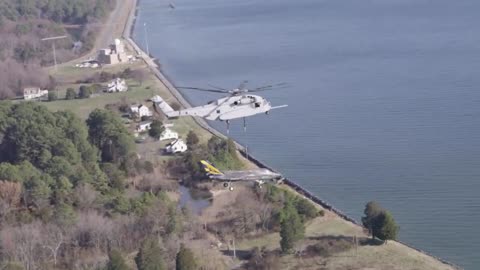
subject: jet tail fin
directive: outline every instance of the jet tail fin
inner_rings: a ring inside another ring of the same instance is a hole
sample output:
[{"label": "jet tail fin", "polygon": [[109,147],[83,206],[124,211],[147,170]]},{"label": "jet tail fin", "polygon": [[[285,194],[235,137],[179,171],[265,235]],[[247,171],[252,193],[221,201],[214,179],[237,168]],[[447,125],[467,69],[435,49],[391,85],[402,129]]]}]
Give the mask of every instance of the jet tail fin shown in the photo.
[{"label": "jet tail fin", "polygon": [[160,108],[163,113],[169,118],[178,116],[176,111],[165,101],[158,95],[156,95],[151,99],[158,108]]},{"label": "jet tail fin", "polygon": [[203,168],[207,174],[208,175],[223,175],[223,174],[220,170],[216,168],[208,162],[204,160],[201,160],[200,162]]}]

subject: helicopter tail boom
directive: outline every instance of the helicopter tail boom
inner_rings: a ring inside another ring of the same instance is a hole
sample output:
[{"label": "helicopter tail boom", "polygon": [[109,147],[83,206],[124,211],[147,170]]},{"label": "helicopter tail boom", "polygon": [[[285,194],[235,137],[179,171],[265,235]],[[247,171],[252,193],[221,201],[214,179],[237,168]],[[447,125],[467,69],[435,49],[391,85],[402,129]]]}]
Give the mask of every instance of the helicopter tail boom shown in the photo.
[{"label": "helicopter tail boom", "polygon": [[278,109],[286,107],[288,107],[288,105],[281,105],[277,106],[271,107],[271,111],[273,109]]}]

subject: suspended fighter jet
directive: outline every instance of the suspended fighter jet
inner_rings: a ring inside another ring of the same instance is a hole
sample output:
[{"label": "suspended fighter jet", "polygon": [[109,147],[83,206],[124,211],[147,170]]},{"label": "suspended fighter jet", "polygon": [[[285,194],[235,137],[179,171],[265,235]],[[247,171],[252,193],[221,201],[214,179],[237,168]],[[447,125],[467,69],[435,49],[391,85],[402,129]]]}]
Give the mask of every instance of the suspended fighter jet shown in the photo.
[{"label": "suspended fighter jet", "polygon": [[244,127],[246,127],[245,118],[251,116],[262,113],[268,114],[271,110],[285,107],[289,105],[272,106],[270,102],[261,96],[249,94],[249,93],[270,90],[276,87],[284,87],[285,83],[274,85],[270,85],[257,88],[250,90],[246,88],[247,81],[245,81],[237,88],[232,90],[211,86],[216,89],[210,89],[191,87],[178,87],[178,88],[218,93],[229,94],[229,96],[214,100],[205,105],[176,111],[159,96],[155,96],[152,100],[163,112],[168,118],[174,118],[184,116],[190,116],[201,117],[210,120],[218,120],[227,122],[227,133],[228,131],[229,121],[233,119],[242,118],[244,119]]},{"label": "suspended fighter jet", "polygon": [[271,182],[278,183],[284,179],[282,175],[271,171],[267,169],[260,169],[237,171],[228,171],[222,172],[216,168],[211,164],[205,160],[201,160],[200,162],[204,170],[209,178],[213,180],[219,181],[223,181],[223,186],[231,191],[233,190],[232,182],[241,181],[253,181],[260,187],[266,182]]}]

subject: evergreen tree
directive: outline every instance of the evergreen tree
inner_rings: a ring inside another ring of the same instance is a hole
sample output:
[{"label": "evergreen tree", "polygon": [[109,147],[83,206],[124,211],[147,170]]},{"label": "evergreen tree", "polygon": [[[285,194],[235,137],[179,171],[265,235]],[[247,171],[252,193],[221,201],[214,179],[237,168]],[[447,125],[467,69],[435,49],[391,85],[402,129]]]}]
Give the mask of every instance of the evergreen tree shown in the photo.
[{"label": "evergreen tree", "polygon": [[134,149],[134,139],[122,122],[120,118],[111,112],[106,110],[96,109],[88,116],[87,123],[89,130],[89,139],[93,145],[97,146],[101,151],[102,162],[114,162],[118,164],[122,163]]},{"label": "evergreen tree", "polygon": [[153,121],[150,126],[150,128],[148,132],[150,136],[158,140],[165,129],[161,121],[157,120],[153,120]]},{"label": "evergreen tree", "polygon": [[172,204],[169,208],[168,211],[168,215],[167,213],[168,220],[166,228],[166,234],[169,235],[175,233],[177,233],[180,229],[180,224],[179,219],[176,208],[176,205]]},{"label": "evergreen tree", "polygon": [[143,243],[135,259],[138,270],[165,270],[166,268],[164,263],[162,251],[156,239],[146,239]]},{"label": "evergreen tree", "polygon": [[293,248],[296,242],[304,237],[305,228],[300,216],[294,206],[291,200],[287,200],[281,214],[281,228],[280,233],[281,239],[280,243],[282,252],[286,253],[290,252]]},{"label": "evergreen tree", "polygon": [[179,251],[176,256],[176,270],[193,270],[197,269],[197,265],[193,252],[182,244]]},{"label": "evergreen tree", "polygon": [[109,270],[129,270],[129,268],[126,263],[120,252],[117,250],[112,250],[109,254],[109,261],[108,261],[106,269]]},{"label": "evergreen tree", "polygon": [[367,228],[372,236],[373,240],[376,236],[379,229],[378,222],[378,217],[384,210],[378,203],[374,201],[371,201],[366,204],[364,212],[365,215],[362,219],[363,226]]}]

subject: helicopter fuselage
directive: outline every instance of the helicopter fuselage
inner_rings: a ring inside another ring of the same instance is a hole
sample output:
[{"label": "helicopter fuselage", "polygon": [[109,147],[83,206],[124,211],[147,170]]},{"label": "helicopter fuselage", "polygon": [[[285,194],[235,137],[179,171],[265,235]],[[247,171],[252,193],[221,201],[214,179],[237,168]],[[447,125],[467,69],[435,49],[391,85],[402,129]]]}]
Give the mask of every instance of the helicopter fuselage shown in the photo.
[{"label": "helicopter fuselage", "polygon": [[218,120],[225,121],[234,119],[247,117],[262,113],[266,113],[272,109],[270,102],[260,96],[247,94],[221,98],[213,101],[206,105],[170,112],[167,117],[191,116],[195,116],[204,118],[208,120]]}]

